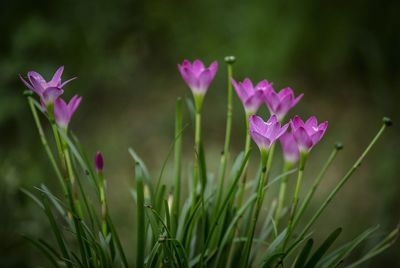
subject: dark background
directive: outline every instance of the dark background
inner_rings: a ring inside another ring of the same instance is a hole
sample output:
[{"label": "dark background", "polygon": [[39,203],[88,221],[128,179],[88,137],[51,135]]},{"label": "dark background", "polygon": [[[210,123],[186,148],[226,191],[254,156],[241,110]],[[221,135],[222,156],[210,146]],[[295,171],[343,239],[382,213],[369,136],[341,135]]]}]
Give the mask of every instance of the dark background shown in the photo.
[{"label": "dark background", "polygon": [[[124,243],[129,250],[133,243],[132,230],[134,205],[126,188],[132,183],[132,163],[126,149],[131,145],[146,161],[156,177],[173,138],[174,103],[177,96],[191,96],[177,72],[176,64],[185,59],[201,58],[208,64],[216,58],[221,67],[206,97],[203,130],[210,170],[215,170],[224,135],[226,91],[226,70],[223,58],[227,55],[235,55],[234,76],[240,80],[248,76],[255,80],[267,79],[274,82],[276,89],[291,85],[297,93],[304,92],[305,96],[293,113],[306,117],[314,114],[330,123],[326,138],[315,148],[306,171],[305,190],[329,153],[335,141],[339,140],[346,144],[323,184],[312,209],[328,194],[330,189],[356,159],[380,126],[382,115],[390,116],[394,123],[374,149],[356,174],[319,221],[317,235],[328,235],[336,225],[344,228],[342,242],[350,239],[371,225],[382,224],[382,234],[395,227],[399,219],[400,167],[399,136],[400,66],[399,1],[234,1],[203,0],[199,1],[145,1],[109,0],[87,1],[69,0],[47,1],[1,1],[0,6],[0,163],[0,258],[2,267],[32,267],[48,265],[40,253],[20,237],[22,233],[43,237],[48,237],[48,226],[43,214],[19,189],[23,187],[31,190],[43,182],[56,191],[57,185],[38,136],[23,92],[24,88],[17,75],[34,69],[49,79],[58,66],[65,65],[65,78],[76,76],[80,78],[66,87],[66,95],[80,94],[84,98],[70,126],[92,156],[98,149],[104,152],[112,213],[119,229],[125,234]],[[393,247],[363,267],[400,267],[399,242]],[[242,108],[235,95],[233,152],[240,151],[243,144],[244,128]],[[191,157],[192,133],[190,127],[185,134],[185,156]],[[276,173],[281,168],[277,160]]]}]

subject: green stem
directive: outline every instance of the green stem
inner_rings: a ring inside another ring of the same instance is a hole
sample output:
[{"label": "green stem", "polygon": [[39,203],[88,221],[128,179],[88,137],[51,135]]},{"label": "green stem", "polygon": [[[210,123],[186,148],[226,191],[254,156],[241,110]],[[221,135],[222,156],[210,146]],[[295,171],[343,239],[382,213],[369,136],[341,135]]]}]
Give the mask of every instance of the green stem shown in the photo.
[{"label": "green stem", "polygon": [[174,156],[174,173],[175,183],[173,204],[172,211],[172,217],[173,235],[175,235],[177,228],[179,220],[179,216],[181,188],[181,180],[182,158],[182,127],[183,123],[182,108],[182,99],[178,98],[176,105],[175,124],[175,133]]},{"label": "green stem", "polygon": [[140,169],[139,165],[137,164],[135,172],[136,173],[135,180],[136,178],[137,201],[137,240],[136,249],[137,253],[136,260],[136,267],[140,268],[144,267],[145,257],[145,247],[146,243],[145,234],[146,236],[145,227],[145,218],[144,195],[144,184]]},{"label": "green stem", "polygon": [[99,183],[100,204],[101,208],[102,224],[102,231],[104,238],[106,238],[108,234],[107,221],[107,217],[108,211],[106,202],[105,187],[105,183],[104,176],[102,171],[99,171],[98,175]]},{"label": "green stem", "polygon": [[[63,153],[67,171],[67,176],[66,180],[68,192],[67,196],[72,214],[72,218],[74,225],[79,244],[81,254],[83,262],[88,265],[89,262],[86,251],[88,250],[85,245],[86,241],[82,236],[84,235],[84,231],[81,225],[82,211],[78,199],[78,195],[75,183],[75,178],[72,164],[67,142],[62,138],[61,140],[61,144],[63,148]],[[67,130],[63,128],[62,132],[63,131],[67,132]]]},{"label": "green stem", "polygon": [[193,196],[194,200],[196,200],[197,192],[197,187],[199,182],[200,176],[200,172],[199,168],[200,164],[200,154],[201,134],[201,114],[200,110],[196,110],[195,119],[195,147],[194,168],[194,173]]},{"label": "green stem", "polygon": [[295,190],[293,197],[292,206],[291,212],[288,224],[286,236],[283,245],[283,250],[284,250],[289,240],[290,240],[291,234],[293,230],[294,216],[295,216],[299,200],[299,195],[302,184],[305,165],[307,157],[307,153],[301,153],[300,158],[298,175],[296,183]]},{"label": "green stem", "polygon": [[[74,171],[71,159],[71,157],[67,142],[66,142],[62,137],[61,142],[63,149],[63,153],[67,171],[69,181],[71,186],[72,196],[75,205],[78,213],[79,217],[83,216],[81,207],[80,202],[78,196],[77,186],[75,180],[76,180]],[[67,132],[66,128],[65,129],[60,131],[65,131],[66,134]]]},{"label": "green stem", "polygon": [[312,187],[308,193],[298,213],[295,218],[294,222],[294,226],[295,226],[299,223],[298,222],[307,208],[317,189],[320,183],[324,176],[325,176],[326,172],[332,163],[336,156],[339,149],[336,146],[335,148],[330,155],[328,159],[325,163],[323,167],[318,175],[315,180]]},{"label": "green stem", "polygon": [[225,178],[227,164],[229,156],[229,149],[231,137],[232,121],[233,106],[232,105],[232,82],[231,84],[232,76],[232,63],[228,63],[228,83],[227,90],[228,88],[227,107],[227,114],[226,129],[224,147],[221,158],[220,163],[220,169],[218,179],[219,183],[220,181],[218,196],[217,194],[216,212],[219,208],[223,193]]},{"label": "green stem", "polygon": [[[280,218],[281,218],[281,215],[284,204],[286,194],[288,178],[288,175],[285,175],[281,180],[280,188],[279,190],[278,203],[277,208],[275,214],[275,221],[276,227],[278,227]],[[293,164],[289,162],[285,162],[282,173],[286,173],[287,172],[291,169]]]},{"label": "green stem", "polygon": [[389,126],[385,121],[384,124],[362,154],[344,176],[332,191],[311,219],[303,230],[299,237],[300,239],[304,238],[305,234],[308,232],[311,227],[319,217],[327,206],[332,200],[337,193],[354,173],[358,168],[361,164],[364,159],[371,149],[382,135],[387,126]]},{"label": "green stem", "polygon": [[269,157],[268,151],[262,149],[261,154],[261,158],[260,162],[261,170],[259,179],[258,184],[256,204],[256,208],[254,212],[249,233],[248,233],[246,242],[243,253],[243,258],[241,259],[241,263],[240,267],[248,267],[248,263],[252,245],[257,222],[262,205],[265,196],[264,187],[268,182],[267,169],[268,155]]},{"label": "green stem", "polygon": [[[245,189],[247,178],[247,171],[248,163],[246,163],[246,164],[243,171],[241,184],[240,186],[238,203],[238,207],[240,207],[243,201],[245,193]],[[244,153],[245,155],[250,151],[251,147],[251,141],[249,125],[249,119],[251,115],[252,114],[246,114],[245,120],[246,128],[245,148]]]},{"label": "green stem", "polygon": [[42,144],[47,154],[52,166],[61,185],[64,193],[66,196],[67,192],[66,186],[58,166],[55,160],[53,153],[52,153],[45,135],[41,124],[38,116],[34,102],[34,100],[30,97],[28,97],[28,100],[31,111],[38,131]]}]

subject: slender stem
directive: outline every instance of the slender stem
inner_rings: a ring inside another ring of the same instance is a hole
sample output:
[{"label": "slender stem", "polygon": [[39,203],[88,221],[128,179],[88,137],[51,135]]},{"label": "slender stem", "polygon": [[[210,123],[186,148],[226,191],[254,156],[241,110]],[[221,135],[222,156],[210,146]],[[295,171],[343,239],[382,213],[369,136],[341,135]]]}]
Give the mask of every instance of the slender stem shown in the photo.
[{"label": "slender stem", "polygon": [[[241,206],[242,203],[244,198],[246,182],[247,180],[247,171],[248,163],[246,163],[246,164],[243,171],[241,184],[240,187],[239,193],[238,206]],[[246,114],[245,121],[246,125],[246,129],[245,148],[244,153],[245,155],[250,151],[251,147],[251,141],[249,125],[249,119],[251,115],[250,114]],[[249,210],[252,211],[252,210],[253,209]]]},{"label": "slender stem", "polygon": [[140,172],[141,172],[139,165],[137,165],[136,168],[135,173],[137,196],[137,233],[136,256],[136,267],[140,268],[144,267],[145,257],[145,247],[146,243],[145,234],[146,236],[145,227],[145,218],[144,195],[144,184],[143,179]]},{"label": "slender stem", "polygon": [[312,187],[308,193],[305,199],[300,208],[298,213],[295,218],[294,222],[294,226],[296,226],[298,222],[307,208],[317,189],[320,183],[324,176],[325,176],[326,172],[336,157],[338,150],[337,146],[335,148],[330,155],[328,159],[325,163],[323,167],[318,175],[315,180]]},{"label": "slender stem", "polygon": [[322,213],[327,206],[332,200],[337,193],[343,186],[353,174],[361,164],[364,159],[371,149],[382,135],[387,126],[386,121],[385,123],[378,132],[371,142],[364,151],[354,164],[348,171],[332,191],[311,219],[303,230],[299,237],[301,239],[302,239]]},{"label": "slender stem", "polygon": [[[280,188],[279,190],[278,203],[277,208],[275,214],[275,221],[276,227],[278,227],[280,218],[281,218],[281,215],[284,204],[286,194],[288,178],[288,175],[285,175],[281,180]],[[288,162],[285,162],[282,173],[285,173],[289,171],[292,167],[292,163]]]},{"label": "slender stem", "polygon": [[175,124],[175,133],[174,156],[174,173],[175,183],[173,204],[172,211],[173,234],[175,234],[177,227],[179,219],[180,200],[181,190],[181,180],[182,158],[182,124],[183,120],[182,111],[182,98],[178,98],[176,105]]},{"label": "slender stem", "polygon": [[38,116],[34,102],[34,100],[30,97],[28,97],[28,100],[31,111],[38,131],[42,144],[47,154],[52,166],[61,185],[63,190],[64,194],[67,194],[67,191],[65,183],[63,179],[63,177],[55,160],[53,153],[52,153],[48,143]]},{"label": "slender stem", "polygon": [[264,187],[265,184],[268,183],[267,168],[268,157],[269,157],[268,151],[262,149],[261,154],[261,158],[260,162],[261,167],[261,171],[258,183],[256,206],[253,216],[249,233],[248,232],[246,243],[244,249],[243,256],[240,267],[248,267],[248,263],[252,245],[257,222],[262,205],[265,196]]},{"label": "slender stem", "polygon": [[232,105],[232,82],[231,84],[233,70],[232,69],[232,63],[228,63],[227,67],[228,69],[228,84],[227,88],[228,92],[227,103],[227,114],[226,129],[224,147],[220,162],[220,168],[218,180],[220,182],[218,195],[217,197],[216,210],[218,210],[223,194],[224,184],[227,164],[229,157],[229,149],[231,137],[232,121],[233,106]]},{"label": "slender stem", "polygon": [[201,134],[201,114],[200,110],[196,110],[195,119],[195,146],[194,167],[194,176],[193,193],[193,197],[196,198],[197,194],[197,187],[199,182],[200,176],[200,172],[199,168],[200,164],[200,154]]},{"label": "slender stem", "polygon": [[[78,196],[77,186],[75,180],[76,180],[74,171],[71,159],[71,157],[68,145],[66,141],[62,138],[61,143],[63,147],[63,153],[65,161],[69,181],[71,186],[72,196],[73,199],[79,216],[82,217],[82,211],[80,203]],[[61,131],[68,131],[65,129]]]},{"label": "slender stem", "polygon": [[103,235],[106,239],[108,233],[107,222],[108,209],[107,208],[105,190],[105,183],[104,176],[102,171],[99,171],[98,174],[99,185],[100,203],[101,208],[102,224],[102,229]]},{"label": "slender stem", "polygon": [[291,234],[293,230],[294,216],[295,216],[299,200],[299,195],[302,184],[304,170],[307,156],[307,154],[301,153],[299,167],[298,175],[296,183],[295,190],[293,197],[292,206],[291,212],[288,224],[286,236],[283,245],[283,250],[284,250],[289,240],[290,240]]}]

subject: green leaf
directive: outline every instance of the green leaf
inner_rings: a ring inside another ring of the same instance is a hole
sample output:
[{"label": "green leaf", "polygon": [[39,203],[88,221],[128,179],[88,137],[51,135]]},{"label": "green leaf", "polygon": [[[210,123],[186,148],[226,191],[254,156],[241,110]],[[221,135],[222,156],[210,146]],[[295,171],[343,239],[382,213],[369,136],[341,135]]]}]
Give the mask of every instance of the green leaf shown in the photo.
[{"label": "green leaf", "polygon": [[42,203],[34,194],[23,188],[21,188],[20,191],[22,192],[30,198],[42,209],[44,209],[44,207]]},{"label": "green leaf", "polygon": [[[44,197],[42,201],[43,207],[44,205],[44,210],[49,220],[51,227],[56,238],[56,240],[59,246],[62,253],[62,255],[66,260],[70,259],[69,254],[68,246],[65,241],[65,239],[62,232],[60,227],[58,225],[50,208],[48,202],[45,197]],[[70,265],[66,263],[68,267]]]},{"label": "green leaf", "polygon": [[52,264],[55,267],[60,267],[60,266],[57,261],[55,256],[54,256],[53,252],[48,249],[50,248],[48,248],[38,241],[35,240],[35,239],[25,235],[22,235],[22,237],[31,243],[43,253]]},{"label": "green leaf", "polygon": [[156,256],[159,252],[158,252],[160,248],[161,244],[157,241],[154,246],[150,252],[149,256],[147,258],[145,263],[145,267],[147,268],[156,267],[152,265]]},{"label": "green leaf", "polygon": [[399,235],[399,228],[396,228],[379,243],[374,247],[367,252],[364,256],[355,262],[345,267],[348,268],[352,268],[358,266],[368,260],[374,257],[382,252],[391,246],[395,243]]},{"label": "green leaf", "polygon": [[249,206],[255,202],[256,198],[256,194],[253,194],[241,207],[237,212],[232,220],[229,225],[228,228],[224,229],[224,236],[218,246],[218,252],[216,260],[217,265],[218,264],[226,244],[227,244],[228,240],[231,236],[231,234],[234,228],[239,220],[248,208]]},{"label": "green leaf", "polygon": [[303,266],[306,268],[312,268],[316,266],[318,262],[327,251],[334,242],[338,237],[340,234],[342,230],[342,228],[337,228],[337,229],[333,231],[323,243],[316,251],[311,257],[309,261]]},{"label": "green leaf", "polygon": [[134,160],[141,168],[142,177],[145,184],[149,187],[150,193],[153,199],[155,195],[155,190],[153,186],[150,175],[146,166],[144,162],[132,148],[130,148],[128,149],[129,153]]},{"label": "green leaf", "polygon": [[136,189],[137,195],[137,242],[136,247],[137,251],[136,260],[136,267],[140,268],[144,267],[145,247],[145,225],[144,192],[144,176],[142,166],[137,160],[135,168]]},{"label": "green leaf", "polygon": [[107,224],[110,229],[112,236],[116,244],[117,251],[122,261],[123,267],[127,268],[129,267],[128,262],[121,243],[120,240],[119,236],[109,215],[107,215]]},{"label": "green leaf", "polygon": [[321,259],[320,264],[324,267],[337,267],[342,260],[347,257],[355,248],[379,229],[379,225],[374,226],[369,228],[354,239],[351,241],[340,247],[328,255]]},{"label": "green leaf", "polygon": [[306,243],[302,250],[297,258],[294,268],[302,268],[306,262],[311,251],[313,244],[313,239],[309,239]]}]

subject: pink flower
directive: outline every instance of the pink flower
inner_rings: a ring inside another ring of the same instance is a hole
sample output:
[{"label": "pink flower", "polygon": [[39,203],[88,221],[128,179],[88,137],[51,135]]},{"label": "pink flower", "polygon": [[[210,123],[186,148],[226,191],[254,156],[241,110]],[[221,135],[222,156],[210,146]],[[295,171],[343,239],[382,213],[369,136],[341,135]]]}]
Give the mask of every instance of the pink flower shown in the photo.
[{"label": "pink flower", "polygon": [[295,97],[292,89],[288,87],[283,89],[278,93],[276,93],[273,89],[268,91],[267,90],[265,96],[265,101],[270,113],[276,115],[279,121],[280,121],[284,118],[291,108],[293,108],[300,100],[303,96],[303,94],[300,94],[296,99]]},{"label": "pink flower", "polygon": [[95,165],[97,172],[99,172],[103,171],[104,164],[103,157],[101,153],[101,152],[98,151],[96,154],[95,159]]},{"label": "pink flower", "polygon": [[280,142],[282,147],[284,160],[289,163],[296,163],[299,159],[299,149],[296,141],[293,135],[293,133],[289,132],[285,132],[280,138]]},{"label": "pink flower", "polygon": [[182,64],[178,64],[178,68],[180,73],[182,77],[193,93],[195,95],[204,95],[208,89],[216,74],[218,68],[218,64],[215,60],[207,69],[204,65],[202,61],[197,59],[192,64],[188,60],[184,60]]},{"label": "pink flower", "polygon": [[256,113],[260,106],[264,101],[264,95],[267,91],[272,90],[272,84],[265,80],[261,81],[254,87],[250,79],[247,78],[242,82],[237,83],[233,78],[232,83],[236,92],[240,99],[243,104],[246,114],[252,114]]},{"label": "pink flower", "polygon": [[20,76],[21,81],[31,90],[37,94],[41,99],[42,104],[46,107],[47,106],[54,103],[54,102],[59,96],[63,94],[63,88],[66,84],[75,79],[75,78],[70,79],[62,83],[61,78],[64,69],[63,65],[57,69],[57,70],[50,81],[46,81],[40,74],[34,71],[29,71],[27,75],[28,77],[28,82]]},{"label": "pink flower", "polygon": [[297,143],[300,152],[308,153],[322,138],[326,131],[328,126],[328,122],[326,121],[318,125],[317,120],[315,116],[310,117],[304,124],[303,120],[300,117],[296,116],[290,121],[293,135]]},{"label": "pink flower", "polygon": [[67,129],[69,123],[74,113],[78,107],[81,101],[81,97],[78,97],[76,94],[70,101],[67,105],[63,99],[60,98],[56,99],[54,103],[54,114],[56,123],[61,127],[65,129]]},{"label": "pink flower", "polygon": [[280,123],[275,115],[272,115],[268,121],[264,122],[262,118],[256,115],[252,115],[249,120],[250,124],[250,134],[255,143],[257,144],[260,150],[268,150],[274,142],[278,139],[285,133],[287,129],[289,124],[285,124],[282,128]]}]

